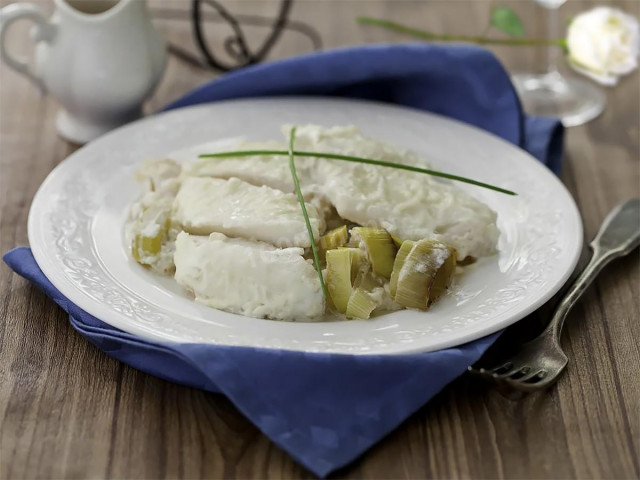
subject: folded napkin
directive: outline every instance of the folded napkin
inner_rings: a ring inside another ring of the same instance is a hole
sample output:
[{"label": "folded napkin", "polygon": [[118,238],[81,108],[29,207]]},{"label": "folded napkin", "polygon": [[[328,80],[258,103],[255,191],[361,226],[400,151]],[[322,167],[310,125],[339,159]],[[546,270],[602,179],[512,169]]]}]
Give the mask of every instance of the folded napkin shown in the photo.
[{"label": "folded napkin", "polygon": [[[266,435],[316,475],[323,476],[352,461],[401,423],[480,357],[500,334],[495,334],[465,345],[431,353],[390,356],[360,356],[304,353],[250,348],[151,342],[111,327],[71,303],[43,276],[28,247],[19,247],[5,254],[4,260],[15,272],[33,282],[67,312],[74,328],[104,352],[136,368],[165,379],[225,395]],[[278,95],[325,95],[362,98],[394,103],[439,113],[483,128],[527,150],[557,172],[561,163],[563,129],[556,120],[525,117],[507,74],[491,52],[475,47],[414,44],[408,45],[372,46],[334,50],[251,67],[227,75],[203,85],[168,107],[172,108],[233,98]]]}]

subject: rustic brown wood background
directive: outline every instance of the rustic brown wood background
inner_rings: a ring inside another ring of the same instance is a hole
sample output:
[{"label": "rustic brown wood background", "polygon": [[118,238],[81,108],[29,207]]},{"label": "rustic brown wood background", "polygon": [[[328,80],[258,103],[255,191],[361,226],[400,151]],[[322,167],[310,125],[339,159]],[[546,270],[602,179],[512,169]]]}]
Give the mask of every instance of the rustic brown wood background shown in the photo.
[{"label": "rustic brown wood background", "polygon": [[[312,477],[249,423],[225,398],[162,381],[118,363],[89,344],[70,327],[64,313],[45,296],[2,264],[0,268],[0,478],[305,478]],[[475,378],[464,375],[358,460],[334,476],[350,478],[640,478],[640,343],[639,256],[637,252],[607,268],[568,320],[563,344],[571,360],[567,372],[554,389],[513,402]],[[606,113],[590,124],[567,131],[567,159],[562,178],[579,205],[590,238],[608,211],[621,201],[640,194],[640,88],[637,73],[608,91]],[[51,170],[76,148],[57,137],[54,126],[55,100],[39,97],[34,87],[3,65],[0,69],[0,253],[27,242],[27,215],[33,194]],[[292,17],[315,24],[328,47],[379,41],[402,41],[402,37],[353,24],[357,15],[383,16],[438,31],[480,33],[488,21],[489,1],[297,0]],[[171,58],[165,77],[148,108],[154,110],[213,76]],[[194,51],[189,24],[184,20],[189,1],[152,0],[151,5],[163,34],[172,41]],[[524,71],[540,67],[543,54],[535,48],[495,50],[509,69]],[[531,0],[507,2],[523,15],[529,35],[537,36],[543,33],[542,15]],[[294,33],[286,33],[271,58],[287,57],[308,50],[308,41]],[[234,12],[272,14],[277,4],[273,1],[224,0]],[[11,36],[15,51],[30,52],[26,26],[17,26]],[[561,10],[562,19],[567,18],[599,2],[570,0]],[[639,0],[612,2],[639,17]],[[225,29],[213,27],[212,38],[221,38]],[[46,11],[53,9],[50,1],[39,1]],[[251,29],[251,39],[260,39],[259,29]],[[181,13],[181,19],[165,19]]]}]

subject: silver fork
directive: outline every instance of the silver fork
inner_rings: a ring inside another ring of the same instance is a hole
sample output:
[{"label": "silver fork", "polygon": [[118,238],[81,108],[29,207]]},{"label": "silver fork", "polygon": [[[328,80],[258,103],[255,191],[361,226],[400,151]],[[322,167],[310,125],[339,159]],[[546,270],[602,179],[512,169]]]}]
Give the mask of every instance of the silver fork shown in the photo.
[{"label": "silver fork", "polygon": [[523,391],[533,391],[547,388],[555,382],[568,363],[568,359],[560,345],[560,336],[564,322],[569,311],[604,267],[614,259],[628,254],[640,244],[640,198],[635,198],[615,208],[605,219],[598,233],[589,245],[594,255],[561,300],[549,324],[539,336],[521,345],[516,354],[490,368],[481,368],[469,367],[469,371]]}]

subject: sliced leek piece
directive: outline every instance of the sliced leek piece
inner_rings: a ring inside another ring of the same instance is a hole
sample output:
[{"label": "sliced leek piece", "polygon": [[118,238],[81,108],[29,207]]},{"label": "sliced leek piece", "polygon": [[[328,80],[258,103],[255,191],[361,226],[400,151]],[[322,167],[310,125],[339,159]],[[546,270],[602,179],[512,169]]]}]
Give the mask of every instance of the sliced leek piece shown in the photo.
[{"label": "sliced leek piece", "polygon": [[362,288],[356,288],[351,295],[347,304],[346,313],[347,318],[354,319],[368,319],[377,305],[376,301]]},{"label": "sliced leek piece", "polygon": [[396,247],[400,248],[403,242],[403,240],[399,237],[391,233],[389,233]]},{"label": "sliced leek piece", "polygon": [[401,245],[396,256],[392,272],[390,279],[390,295],[395,298],[397,285],[398,277],[407,256],[415,244],[415,242],[410,240],[405,240]]},{"label": "sliced leek piece", "polygon": [[356,277],[353,282],[353,285],[358,288],[364,289],[365,291],[369,292],[375,288],[383,285],[379,277],[374,276],[369,268],[363,268],[358,272]]},{"label": "sliced leek piece", "polygon": [[318,244],[319,250],[319,254],[321,261],[326,262],[326,251],[342,247],[347,244],[349,238],[347,226],[344,225],[331,230],[321,237]]},{"label": "sliced leek piece", "polygon": [[341,313],[345,313],[348,305],[349,299],[352,293],[352,274],[354,258],[361,254],[358,249],[348,248],[338,248],[326,252],[327,269],[326,282],[330,297],[337,311]]},{"label": "sliced leek piece", "polygon": [[131,248],[131,252],[132,256],[137,263],[141,263],[140,246],[141,248],[141,238],[139,235],[135,235],[132,241]]},{"label": "sliced leek piece", "polygon": [[368,265],[365,257],[363,252],[358,248],[352,248],[348,247],[347,249],[351,251],[351,281],[353,285],[360,271],[361,271]]},{"label": "sliced leek piece", "polygon": [[164,233],[160,228],[155,236],[146,236],[139,234],[134,236],[133,256],[136,261],[141,262],[144,257],[147,256],[157,255],[160,251],[162,246],[162,241],[165,231]]},{"label": "sliced leek piece", "polygon": [[160,253],[162,246],[162,241],[166,232],[159,228],[155,235],[135,234],[132,245],[132,255],[135,261],[144,265],[149,265],[150,263],[147,259]]},{"label": "sliced leek piece", "polygon": [[449,253],[444,262],[438,269],[429,293],[429,304],[433,303],[441,297],[446,291],[450,285],[453,276],[455,272],[457,261],[457,249],[448,245],[444,244]]},{"label": "sliced leek piece", "polygon": [[344,246],[348,241],[348,235],[347,226],[343,225],[328,232],[320,238],[320,248],[325,251],[338,248]]},{"label": "sliced leek piece", "polygon": [[426,311],[432,301],[440,296],[448,286],[454,269],[456,257],[455,251],[442,242],[430,240],[422,240],[416,242],[406,257],[398,275],[394,300],[401,305],[407,308],[413,308]]},{"label": "sliced leek piece", "polygon": [[136,262],[145,265],[151,264],[148,259],[159,254],[162,248],[163,241],[171,226],[171,221],[169,217],[169,210],[162,208],[157,208],[151,207],[144,211],[138,221],[139,226],[133,239],[131,248],[133,257]]},{"label": "sliced leek piece", "polygon": [[368,259],[371,264],[374,273],[385,278],[390,278],[392,272],[397,249],[389,233],[384,229],[369,227],[354,227],[351,231],[352,236],[355,240],[359,240],[363,243]]}]

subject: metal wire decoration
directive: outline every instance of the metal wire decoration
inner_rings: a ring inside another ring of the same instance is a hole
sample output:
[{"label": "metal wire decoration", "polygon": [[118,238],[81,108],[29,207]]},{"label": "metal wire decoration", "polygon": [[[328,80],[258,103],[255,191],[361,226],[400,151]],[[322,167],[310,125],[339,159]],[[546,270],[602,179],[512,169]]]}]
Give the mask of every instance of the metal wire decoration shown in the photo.
[{"label": "metal wire decoration", "polygon": [[[296,31],[308,37],[315,50],[322,49],[321,37],[314,28],[307,24],[288,19],[292,4],[292,0],[282,0],[277,15],[275,19],[254,15],[232,15],[218,0],[192,0],[192,21],[196,43],[204,59],[204,64],[208,67],[224,72],[229,71],[260,62],[265,59],[276,43],[285,29]],[[222,61],[212,52],[212,47],[205,39],[204,30],[207,26],[205,21],[208,13],[203,9],[206,5],[215,15],[208,15],[209,19],[225,21],[231,28],[233,33],[223,41],[224,52],[236,63],[230,64]],[[271,27],[270,31],[260,47],[254,50],[250,48],[241,27],[242,24],[247,25]]]}]

